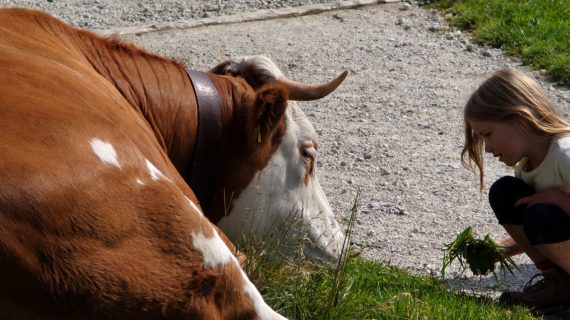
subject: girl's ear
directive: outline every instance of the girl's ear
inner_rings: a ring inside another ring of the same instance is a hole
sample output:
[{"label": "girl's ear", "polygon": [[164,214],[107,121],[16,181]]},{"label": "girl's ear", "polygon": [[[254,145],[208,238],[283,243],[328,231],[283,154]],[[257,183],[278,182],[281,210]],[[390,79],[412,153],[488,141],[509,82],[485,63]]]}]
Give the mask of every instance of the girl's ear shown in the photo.
[{"label": "girl's ear", "polygon": [[255,103],[256,121],[255,127],[257,128],[257,139],[259,144],[265,138],[267,138],[279,125],[282,121],[287,107],[288,93],[287,89],[283,86],[279,84],[268,84],[261,87],[256,93]]}]

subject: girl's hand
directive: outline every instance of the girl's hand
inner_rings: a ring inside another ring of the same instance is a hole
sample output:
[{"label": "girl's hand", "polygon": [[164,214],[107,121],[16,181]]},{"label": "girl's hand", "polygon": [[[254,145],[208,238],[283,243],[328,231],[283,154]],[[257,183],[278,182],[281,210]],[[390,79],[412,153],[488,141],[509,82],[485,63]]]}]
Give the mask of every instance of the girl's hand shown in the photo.
[{"label": "girl's hand", "polygon": [[546,189],[538,192],[530,196],[521,198],[515,203],[515,207],[521,205],[531,205],[539,203],[546,203],[556,205],[568,214],[570,211],[570,194],[567,193],[560,188],[556,187]]},{"label": "girl's hand", "polygon": [[537,192],[530,196],[521,198],[515,202],[515,207],[523,204],[530,205],[538,203],[547,203],[554,204],[555,200],[560,197],[560,193],[563,192],[558,188],[550,188]]},{"label": "girl's hand", "polygon": [[505,249],[506,249],[505,257],[510,257],[524,253],[524,251],[516,242],[511,236],[504,238],[497,241],[495,241],[497,245]]}]

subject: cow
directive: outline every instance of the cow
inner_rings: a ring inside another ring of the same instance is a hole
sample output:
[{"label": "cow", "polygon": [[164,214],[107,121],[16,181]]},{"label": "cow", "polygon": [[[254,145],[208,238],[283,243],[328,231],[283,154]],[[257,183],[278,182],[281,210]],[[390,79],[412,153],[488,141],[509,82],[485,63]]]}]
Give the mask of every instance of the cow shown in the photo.
[{"label": "cow", "polygon": [[[0,319],[284,319],[267,305],[236,259],[236,248],[216,224],[233,236],[241,221],[260,220],[263,228],[286,219],[261,217],[252,208],[255,202],[268,205],[267,216],[284,214],[282,208],[291,205],[297,232],[306,224],[318,255],[334,259],[338,252],[340,230],[314,174],[317,144],[313,128],[298,107],[287,104],[289,99],[317,99],[335,90],[346,74],[324,85],[305,86],[283,78],[275,64],[263,56],[225,62],[206,74],[187,70],[180,62],[144,51],[114,38],[102,38],[90,32],[74,28],[42,12],[25,9],[0,9]],[[328,231],[321,238],[313,220]],[[213,128],[202,120],[213,119]]]}]

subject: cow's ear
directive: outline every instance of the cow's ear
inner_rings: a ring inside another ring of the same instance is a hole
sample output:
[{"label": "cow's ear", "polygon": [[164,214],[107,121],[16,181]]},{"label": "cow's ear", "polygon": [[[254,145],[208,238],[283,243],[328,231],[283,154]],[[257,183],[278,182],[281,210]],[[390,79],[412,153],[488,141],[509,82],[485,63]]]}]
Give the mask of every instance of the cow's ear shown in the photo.
[{"label": "cow's ear", "polygon": [[283,86],[279,84],[267,84],[260,88],[256,93],[255,106],[257,117],[256,131],[258,143],[261,143],[262,140],[272,134],[275,129],[279,127],[283,120],[285,112],[287,107],[288,93],[287,89]]},{"label": "cow's ear", "polygon": [[232,64],[229,60],[227,60],[210,69],[209,72],[220,75],[225,75],[238,76],[241,74],[240,73],[236,66]]},{"label": "cow's ear", "polygon": [[227,60],[225,61],[220,63],[214,67],[209,70],[209,72],[220,75],[225,75],[225,68],[231,63]]}]

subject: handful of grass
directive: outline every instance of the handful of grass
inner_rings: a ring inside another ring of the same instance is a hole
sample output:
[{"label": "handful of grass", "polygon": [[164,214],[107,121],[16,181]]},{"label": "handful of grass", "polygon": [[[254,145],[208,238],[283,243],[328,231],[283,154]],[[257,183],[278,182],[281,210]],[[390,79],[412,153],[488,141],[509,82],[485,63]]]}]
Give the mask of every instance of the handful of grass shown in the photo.
[{"label": "handful of grass", "polygon": [[455,260],[459,260],[461,267],[460,273],[463,273],[467,267],[476,275],[486,275],[491,271],[496,278],[495,267],[498,262],[502,269],[506,269],[513,275],[512,267],[519,269],[510,257],[506,257],[506,249],[499,246],[487,235],[482,239],[478,239],[473,236],[472,228],[468,227],[464,231],[460,233],[454,241],[444,246],[444,252],[442,272],[442,277],[444,277],[445,269]]}]

